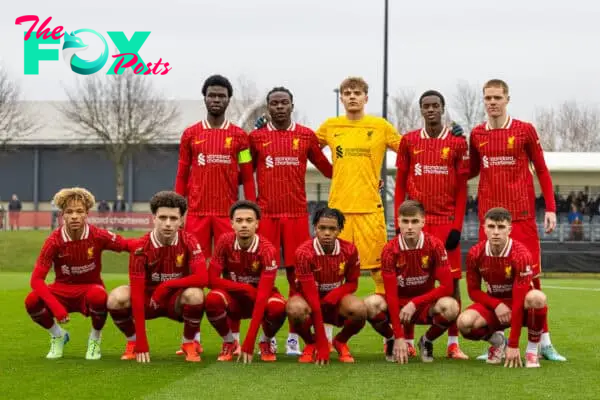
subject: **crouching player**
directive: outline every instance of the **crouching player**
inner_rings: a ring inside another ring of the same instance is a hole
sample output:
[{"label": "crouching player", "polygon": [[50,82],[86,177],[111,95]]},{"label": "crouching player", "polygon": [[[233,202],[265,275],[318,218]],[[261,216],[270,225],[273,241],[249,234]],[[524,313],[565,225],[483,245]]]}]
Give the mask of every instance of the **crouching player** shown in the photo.
[{"label": "crouching player", "polygon": [[127,360],[135,359],[139,362],[150,362],[149,348],[144,321],[161,317],[166,317],[184,323],[183,339],[181,347],[186,357],[186,361],[195,362],[201,361],[194,338],[200,324],[204,308],[204,297],[202,288],[208,284],[208,278],[205,259],[200,246],[192,234],[179,230],[187,207],[186,200],[176,192],[162,191],[155,194],[149,203],[154,221],[154,229],[133,244],[129,265],[130,285],[117,287],[110,294],[108,300],[108,309],[115,324],[125,335],[127,339],[126,350],[120,359]]},{"label": "crouching player", "polygon": [[[62,358],[64,345],[69,341],[69,334],[54,321],[63,324],[69,323],[69,313],[78,312],[91,318],[92,326],[85,359],[96,360],[101,358],[101,332],[107,317],[106,301],[107,295],[101,276],[101,253],[105,250],[120,252],[128,250],[128,241],[119,236],[86,223],[88,212],[94,205],[95,200],[93,195],[85,189],[76,187],[60,190],[54,197],[54,203],[59,208],[64,221],[63,225],[52,232],[45,242],[35,265],[31,278],[31,286],[33,290],[25,299],[25,307],[33,321],[49,331],[51,336],[51,347],[46,357],[50,359]],[[45,280],[49,271],[54,266],[55,282],[47,286]]]},{"label": "crouching player", "polygon": [[[304,363],[314,362],[325,363],[329,360],[329,347],[323,323],[344,327],[333,340],[333,345],[339,355],[339,361],[352,364],[354,360],[347,345],[348,340],[364,327],[366,319],[366,307],[363,301],[354,295],[358,287],[358,279],[360,275],[360,265],[357,249],[352,243],[339,239],[338,236],[343,229],[345,220],[344,215],[338,210],[325,207],[316,212],[313,219],[316,237],[305,242],[296,250],[295,258],[296,278],[299,285],[299,294],[291,297],[288,302],[287,312],[297,331],[306,344],[303,354],[299,357],[299,362]],[[317,348],[311,330],[312,324],[315,329]]]},{"label": "crouching player", "polygon": [[[538,272],[539,266],[534,264],[531,254],[523,244],[510,238],[512,215],[504,208],[491,208],[484,217],[484,227],[487,239],[471,248],[467,256],[467,282],[469,296],[474,303],[459,316],[457,324],[464,337],[473,340],[487,340],[491,345],[488,352],[487,364],[500,364],[505,356],[505,367],[522,367],[519,346],[519,339],[522,326],[527,326],[529,342],[526,351],[526,367],[530,368],[539,367],[538,348],[547,311],[545,294],[539,290],[533,289],[532,279]],[[503,332],[505,328],[510,328],[510,335],[507,346]],[[487,283],[487,293],[481,290],[482,279]]]},{"label": "crouching player", "polygon": [[[420,339],[418,345],[422,362],[433,362],[433,340],[441,336],[457,317],[459,312],[458,302],[452,297],[453,285],[447,254],[443,243],[435,237],[422,231],[425,219],[425,213],[421,203],[409,199],[398,208],[400,234],[385,245],[382,254],[382,273],[385,289],[385,297],[377,294],[369,296],[364,300],[367,306],[369,321],[375,330],[386,339],[386,359],[404,364],[408,359],[408,346],[404,339],[404,326],[412,324],[432,325]],[[435,287],[435,280],[439,281],[439,286]]]},{"label": "crouching player", "polygon": [[[274,285],[278,266],[277,262],[278,256],[273,245],[262,236],[256,234],[261,215],[260,208],[254,203],[246,200],[234,203],[230,209],[230,217],[234,232],[224,234],[218,241],[208,269],[210,290],[206,299],[206,311],[208,320],[223,339],[222,349],[218,357],[218,361],[231,361],[235,354],[246,363],[251,363],[253,356],[254,348],[259,327],[262,323],[263,332],[259,344],[261,360],[267,362],[276,361],[276,356],[271,347],[271,340],[285,321],[285,300]],[[240,348],[232,333],[230,321],[252,318],[242,347]]]}]

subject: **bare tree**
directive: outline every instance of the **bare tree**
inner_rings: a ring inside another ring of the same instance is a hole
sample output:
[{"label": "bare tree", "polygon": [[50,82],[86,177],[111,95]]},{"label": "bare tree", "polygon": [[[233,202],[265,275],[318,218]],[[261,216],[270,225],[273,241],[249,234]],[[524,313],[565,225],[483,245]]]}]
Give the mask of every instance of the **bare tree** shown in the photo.
[{"label": "bare tree", "polygon": [[451,109],[456,111],[454,116],[459,124],[464,128],[465,132],[470,133],[473,128],[485,120],[485,113],[482,92],[478,85],[472,85],[464,81],[459,81],[456,86],[456,90],[451,107]]},{"label": "bare tree", "polygon": [[4,148],[8,143],[17,139],[22,138],[34,132],[37,128],[20,100],[21,92],[19,87],[16,82],[12,81],[5,70],[0,67],[0,148]]},{"label": "bare tree", "polygon": [[227,112],[227,118],[232,121],[237,123],[242,119],[244,120],[241,127],[247,132],[253,131],[256,119],[267,112],[266,99],[264,99],[264,95],[260,93],[255,83],[244,75],[237,79],[237,82],[234,86],[233,96],[229,105]]},{"label": "bare tree", "polygon": [[403,134],[411,130],[417,129],[422,124],[421,120],[422,118],[415,93],[412,91],[401,89],[394,96],[390,96],[389,101],[389,106],[390,120],[396,127],[399,132]]},{"label": "bare tree", "polygon": [[59,106],[59,110],[68,121],[67,128],[81,138],[78,144],[101,143],[108,157],[114,163],[116,178],[116,196],[124,196],[125,167],[127,160],[144,146],[154,143],[170,134],[174,123],[180,115],[176,104],[165,99],[155,90],[151,82],[152,78],[134,74],[129,70],[120,75],[108,75],[99,77],[94,75],[84,77],[78,81],[76,89],[66,90],[68,101],[63,105]]},{"label": "bare tree", "polygon": [[580,104],[574,101],[567,101],[555,109],[551,108],[542,109],[537,111],[535,119],[538,131],[543,148],[548,151],[584,152],[600,150],[600,109]]}]

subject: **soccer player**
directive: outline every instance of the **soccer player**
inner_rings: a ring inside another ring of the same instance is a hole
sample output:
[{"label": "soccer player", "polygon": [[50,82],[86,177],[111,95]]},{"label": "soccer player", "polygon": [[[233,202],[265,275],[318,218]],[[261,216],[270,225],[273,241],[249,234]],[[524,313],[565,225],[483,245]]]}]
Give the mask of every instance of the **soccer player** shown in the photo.
[{"label": "soccer player", "polygon": [[[218,357],[218,361],[232,361],[234,353],[239,354],[238,359],[246,363],[252,362],[255,343],[259,327],[262,323],[263,332],[259,344],[261,360],[267,362],[276,361],[276,356],[271,347],[271,341],[285,320],[285,300],[274,285],[278,266],[277,261],[278,255],[273,245],[265,238],[256,234],[262,210],[254,203],[249,201],[238,201],[231,206],[230,213],[231,222],[234,231],[223,235],[218,242],[208,270],[210,291],[206,299],[206,308],[207,318],[223,339],[222,349]],[[233,338],[230,321],[252,318],[241,350],[237,340]]]},{"label": "soccer player", "polygon": [[[442,119],[445,109],[445,100],[441,93],[431,90],[422,94],[419,100],[419,104],[425,127],[405,134],[400,144],[397,155],[397,170],[395,190],[395,208],[396,212],[407,195],[409,199],[419,201],[427,211],[427,216],[423,231],[429,233],[442,241],[448,253],[454,285],[453,297],[460,303],[459,283],[462,273],[460,238],[466,208],[467,192],[467,180],[469,175],[468,148],[466,140],[463,136],[453,136],[449,127],[443,125]],[[454,322],[448,331],[447,357],[455,359],[468,359],[458,345],[458,330]],[[414,335],[414,326],[407,326],[404,333],[410,356],[417,355],[413,345]],[[396,225],[399,217],[396,215]]]},{"label": "soccer player", "polygon": [[[519,339],[522,326],[527,326],[529,340],[526,351],[526,368],[540,367],[538,359],[538,346],[547,310],[545,294],[539,290],[533,289],[532,277],[538,273],[538,268],[526,247],[516,240],[510,238],[511,226],[511,213],[503,208],[492,208],[484,215],[484,228],[487,238],[470,249],[467,255],[467,282],[469,296],[474,303],[458,317],[458,325],[464,337],[473,340],[487,340],[491,343],[486,361],[490,364],[500,364],[505,355],[505,367],[522,367],[519,346]],[[510,335],[507,346],[502,332],[510,326]],[[487,292],[481,290],[482,279],[486,282]]]},{"label": "soccer player", "polygon": [[256,200],[255,187],[248,136],[243,130],[225,119],[225,113],[233,93],[232,85],[226,77],[214,75],[205,80],[202,91],[207,112],[207,118],[187,128],[184,132],[181,139],[175,191],[188,199],[188,210],[184,229],[194,235],[201,246],[206,257],[210,258],[212,245],[223,233],[232,231],[228,215],[229,208],[238,198],[238,174],[242,177],[245,199]]},{"label": "soccer player", "polygon": [[[352,364],[354,360],[347,345],[348,340],[359,332],[365,325],[367,311],[364,302],[354,295],[358,287],[358,279],[360,275],[360,266],[357,249],[352,243],[337,238],[344,227],[345,217],[339,210],[325,207],[316,211],[312,222],[317,236],[305,242],[297,249],[295,265],[297,278],[299,285],[299,294],[290,297],[287,306],[287,312],[306,344],[303,354],[299,359],[302,364],[311,362],[326,363],[329,359],[329,348],[323,323],[344,327],[333,340],[333,345],[339,355],[339,361]],[[314,325],[317,347],[310,328]]]},{"label": "soccer player", "polygon": [[[422,362],[433,362],[433,340],[442,335],[459,314],[459,304],[452,296],[453,286],[447,254],[443,243],[433,235],[423,232],[425,220],[425,211],[422,204],[413,200],[406,200],[399,208],[399,220],[400,234],[385,245],[382,254],[382,273],[385,289],[385,297],[375,293],[364,300],[367,306],[368,318],[374,329],[386,339],[386,359],[404,364],[408,359],[408,347],[404,337],[404,326],[415,324],[431,325],[428,330],[418,343]],[[439,286],[435,287],[435,281],[439,281]]]},{"label": "soccer player", "polygon": [[[536,130],[532,124],[512,118],[507,114],[507,106],[510,99],[508,85],[502,80],[494,79],[487,82],[483,88],[484,100],[488,121],[474,128],[470,137],[470,150],[471,177],[479,175],[478,195],[480,227],[479,232],[480,240],[486,240],[483,217],[486,211],[494,207],[502,207],[508,209],[512,217],[512,226],[511,237],[525,245],[531,254],[535,264],[540,266],[537,270],[541,271],[541,251],[535,215],[535,192],[530,164],[533,164],[545,200],[546,208],[544,227],[547,234],[556,228],[556,207],[551,177],[545,162],[542,148]],[[567,361],[553,348],[546,321],[541,340],[541,353],[544,358],[554,361]],[[539,276],[533,276],[533,283],[537,290],[541,288]]]},{"label": "soccer player", "polygon": [[[294,266],[294,253],[299,246],[310,238],[305,183],[306,166],[309,160],[319,169],[324,176],[331,178],[332,166],[321,150],[315,133],[310,129],[292,121],[292,113],[294,108],[293,95],[286,87],[275,87],[268,94],[266,100],[271,121],[250,134],[250,147],[254,166],[257,174],[258,204],[263,213],[258,232],[272,243],[277,251],[283,248],[283,260],[279,265],[285,265],[291,296],[295,287]],[[300,355],[298,336],[290,324],[290,332],[287,340],[286,351],[288,355]]]},{"label": "soccer player", "polygon": [[199,244],[193,235],[180,229],[187,207],[186,199],[173,191],[162,191],[155,194],[150,201],[150,206],[153,217],[154,229],[133,243],[129,266],[130,285],[117,287],[110,293],[107,304],[108,309],[115,324],[127,338],[126,348],[121,360],[135,360],[142,363],[150,362],[150,353],[144,321],[161,317],[165,317],[184,323],[182,347],[187,362],[201,362],[194,340],[195,335],[198,331],[204,308],[204,297],[202,288],[208,284],[206,262]]},{"label": "soccer player", "polygon": [[[31,278],[31,286],[33,290],[25,299],[25,307],[32,320],[49,331],[51,336],[51,347],[46,357],[51,360],[63,357],[64,346],[69,340],[69,334],[60,326],[69,322],[69,313],[78,312],[91,318],[92,326],[85,358],[89,360],[97,360],[101,358],[101,331],[105,324],[107,316],[107,294],[101,276],[101,254],[105,249],[117,252],[128,251],[128,241],[120,236],[86,223],[89,210],[94,207],[95,197],[86,189],[75,187],[60,190],[54,197],[53,202],[59,209],[65,223],[52,232],[45,242],[35,265]],[[55,282],[47,286],[45,280],[49,271],[53,267],[55,275]]]}]

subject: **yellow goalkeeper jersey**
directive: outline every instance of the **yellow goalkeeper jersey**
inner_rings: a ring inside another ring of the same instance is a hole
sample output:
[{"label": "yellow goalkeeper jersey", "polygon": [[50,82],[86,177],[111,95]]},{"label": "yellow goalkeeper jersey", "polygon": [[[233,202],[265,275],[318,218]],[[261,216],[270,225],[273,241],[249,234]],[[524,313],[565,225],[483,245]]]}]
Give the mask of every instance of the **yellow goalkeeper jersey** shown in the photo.
[{"label": "yellow goalkeeper jersey", "polygon": [[325,121],[316,132],[318,138],[321,144],[329,146],[332,152],[333,166],[333,174],[329,196],[329,206],[347,213],[370,213],[383,210],[380,193],[378,188],[381,177],[382,161],[387,148],[397,151],[400,142],[402,138],[394,127],[386,120],[380,117],[366,115],[361,120],[350,120],[345,116],[331,118]]}]

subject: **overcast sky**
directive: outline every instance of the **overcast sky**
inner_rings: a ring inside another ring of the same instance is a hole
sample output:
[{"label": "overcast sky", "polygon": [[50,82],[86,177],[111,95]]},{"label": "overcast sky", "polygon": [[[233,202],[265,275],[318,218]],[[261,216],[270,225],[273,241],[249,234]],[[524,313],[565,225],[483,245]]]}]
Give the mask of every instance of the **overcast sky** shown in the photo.
[{"label": "overcast sky", "polygon": [[[210,74],[221,73],[236,81],[241,75],[254,82],[262,92],[276,85],[285,85],[294,92],[296,108],[313,128],[335,112],[335,87],[348,75],[362,75],[371,85],[368,112],[380,114],[382,101],[383,17],[383,0],[288,0],[154,1],[51,1],[29,0],[3,4],[0,32],[0,60],[20,83],[26,100],[64,100],[63,85],[71,85],[76,75],[61,61],[41,62],[39,75],[23,75],[23,32],[30,27],[13,24],[20,15],[37,14],[42,21],[52,15],[51,28],[61,25],[70,31],[85,28],[103,33],[112,48],[106,31],[124,31],[129,38],[135,31],[152,31],[140,52],[145,62],[168,61],[173,68],[167,75],[153,77],[156,84],[168,97],[176,99],[200,99],[202,82]],[[480,0],[444,0],[412,1],[390,0],[389,69],[389,90],[391,95],[400,88],[407,88],[418,93],[434,88],[445,94],[450,107],[455,86],[459,79],[478,84],[495,77],[506,79],[511,87],[511,115],[523,119],[532,119],[536,108],[557,105],[567,99],[600,107],[600,54],[597,47],[600,36],[600,3],[594,1],[510,0],[487,2]],[[81,56],[92,60],[100,53],[99,42],[95,37],[80,35],[91,48]]]}]

